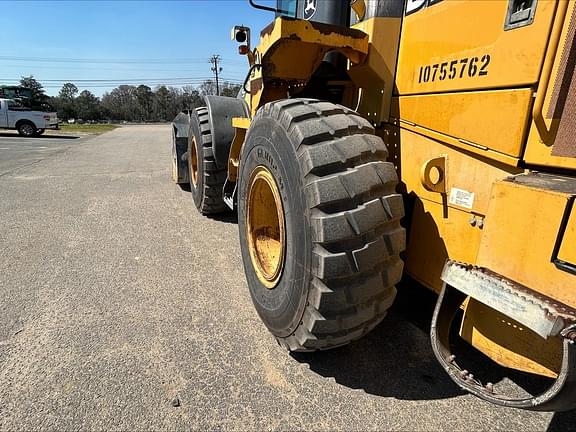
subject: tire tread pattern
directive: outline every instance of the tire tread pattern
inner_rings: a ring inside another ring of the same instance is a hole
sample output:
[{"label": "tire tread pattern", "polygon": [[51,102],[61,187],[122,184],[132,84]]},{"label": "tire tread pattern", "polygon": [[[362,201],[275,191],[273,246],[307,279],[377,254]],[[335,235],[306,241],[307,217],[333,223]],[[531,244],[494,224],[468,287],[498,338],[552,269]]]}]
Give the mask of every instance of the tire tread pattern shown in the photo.
[{"label": "tire tread pattern", "polygon": [[204,171],[203,186],[201,202],[198,209],[202,215],[222,213],[228,210],[228,207],[223,200],[223,187],[227,177],[227,173],[226,169],[218,169],[213,153],[212,144],[212,135],[208,111],[206,107],[200,107],[195,110],[198,119],[201,136],[201,153],[202,161],[197,161],[203,164]]},{"label": "tire tread pattern", "polygon": [[290,336],[276,339],[281,345],[292,351],[310,351],[334,348],[361,337],[371,330],[384,318],[396,295],[396,286],[402,275],[403,263],[399,255],[406,247],[406,233],[399,223],[404,214],[402,196],[396,193],[398,179],[393,164],[385,161],[388,155],[385,143],[374,134],[374,129],[369,122],[353,111],[341,106],[311,99],[292,99],[268,103],[255,115],[275,119],[288,133],[298,156],[310,218],[313,245],[312,278],[306,307],[300,324]]}]

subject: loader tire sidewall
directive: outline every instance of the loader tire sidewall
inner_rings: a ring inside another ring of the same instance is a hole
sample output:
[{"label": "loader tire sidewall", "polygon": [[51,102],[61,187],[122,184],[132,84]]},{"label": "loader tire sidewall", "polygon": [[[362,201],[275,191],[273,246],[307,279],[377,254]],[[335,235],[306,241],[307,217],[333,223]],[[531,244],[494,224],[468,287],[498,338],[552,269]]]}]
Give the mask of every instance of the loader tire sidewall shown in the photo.
[{"label": "loader tire sidewall", "polygon": [[247,247],[242,247],[242,252],[245,271],[254,304],[259,315],[271,332],[278,337],[285,337],[292,333],[300,323],[306,306],[310,281],[311,251],[310,228],[307,216],[307,210],[300,170],[294,148],[285,132],[274,119],[261,119],[251,129],[243,150],[240,187],[239,192],[239,233],[242,246],[248,244],[246,228],[249,181],[252,172],[259,166],[264,166],[272,173],[281,196],[285,220],[285,258],[283,270],[277,285],[271,289],[264,286],[260,281],[251,263],[251,258]]},{"label": "loader tire sidewall", "polygon": [[[197,208],[200,209],[202,205],[204,185],[204,164],[201,132],[197,116],[193,115],[191,118],[188,145],[188,167],[190,186],[193,200]],[[192,179],[193,174],[192,165],[192,157],[191,146],[195,144],[195,148],[197,157],[197,172],[196,183],[195,185]]]}]

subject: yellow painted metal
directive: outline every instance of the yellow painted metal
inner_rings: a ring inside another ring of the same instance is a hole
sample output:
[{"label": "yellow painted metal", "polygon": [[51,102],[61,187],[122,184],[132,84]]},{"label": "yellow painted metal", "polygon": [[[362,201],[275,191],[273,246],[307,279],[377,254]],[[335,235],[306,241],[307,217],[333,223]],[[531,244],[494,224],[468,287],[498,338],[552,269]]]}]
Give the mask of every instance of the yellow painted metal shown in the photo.
[{"label": "yellow painted metal", "polygon": [[498,181],[493,185],[482,238],[477,260],[470,262],[489,269],[560,302],[576,308],[576,291],[574,287],[574,275],[557,269],[552,260],[553,253],[564,213],[571,194],[535,188],[508,181]]},{"label": "yellow painted metal", "polygon": [[440,292],[442,285],[440,278],[444,264],[449,257],[464,262],[474,262],[479,245],[482,231],[478,226],[472,226],[469,221],[471,216],[468,212],[424,199],[423,200],[412,194],[407,197],[411,210],[410,230],[406,255],[405,271],[417,280],[435,291]]},{"label": "yellow painted metal", "polygon": [[511,90],[480,91],[400,97],[394,99],[393,115],[416,125],[474,144],[478,147],[489,149],[516,158],[520,158],[527,127],[532,101],[532,89],[513,89]]},{"label": "yellow painted metal", "polygon": [[420,176],[422,185],[427,191],[445,194],[446,192],[446,179],[447,175],[446,171],[447,159],[445,155],[427,160],[422,167]]},{"label": "yellow painted metal", "polygon": [[363,20],[366,12],[366,5],[365,0],[351,0],[351,7],[352,9],[355,13],[357,17],[358,22],[359,21]]},{"label": "yellow painted metal", "polygon": [[[490,204],[490,186],[493,182],[511,175],[523,172],[523,170],[488,159],[462,149],[444,144],[427,136],[393,125],[388,125],[382,130],[378,131],[386,143],[390,152],[391,160],[397,168],[404,191],[411,206],[413,205],[406,259],[406,271],[417,280],[438,292],[442,286],[440,275],[447,258],[475,264],[482,234],[481,226]],[[431,159],[442,158],[445,162],[445,194],[427,190],[422,184],[421,171]],[[472,196],[470,209],[449,201],[453,187]]]},{"label": "yellow painted metal", "polygon": [[[538,82],[540,73],[556,7],[556,2],[544,0],[538,2],[534,22],[530,25],[509,31],[504,31],[504,22],[510,2],[501,0],[451,0],[440,2],[409,15],[404,18],[400,48],[396,84],[400,95],[458,91],[486,88],[498,88],[530,86]],[[420,68],[453,61],[458,61],[457,77],[453,79],[437,79],[419,83]],[[490,62],[486,69],[488,73],[484,76],[470,76],[467,69],[460,79],[460,60],[478,58],[478,65],[486,54],[490,56]]]},{"label": "yellow painted metal", "polygon": [[355,85],[362,89],[357,106],[357,111],[373,123],[378,124],[389,121],[390,102],[394,86],[395,67],[397,59],[399,38],[401,29],[401,18],[376,17],[357,23],[353,27],[369,34],[369,48],[366,61],[360,64],[351,66],[348,72]]},{"label": "yellow painted metal", "polygon": [[[488,209],[490,198],[490,187],[493,182],[513,174],[523,173],[522,169],[511,166],[482,157],[472,152],[456,147],[443,144],[437,140],[405,128],[400,128],[394,125],[387,125],[380,133],[387,145],[393,161],[399,170],[400,179],[409,194],[414,194],[421,198],[476,214],[485,215]],[[475,194],[471,208],[467,208],[447,202],[449,197],[443,197],[438,193],[429,191],[421,183],[421,170],[429,160],[439,157],[446,157],[445,178],[447,195],[455,188]]]},{"label": "yellow painted metal", "polygon": [[576,169],[576,158],[561,157],[552,155],[552,148],[559,123],[559,119],[549,118],[546,114],[549,110],[552,98],[554,85],[558,77],[561,60],[559,53],[563,51],[570,41],[567,37],[570,27],[567,16],[572,16],[576,6],[576,2],[561,1],[557,17],[555,21],[555,29],[551,38],[549,50],[542,81],[538,88],[537,97],[534,108],[535,116],[530,129],[524,157],[527,163],[535,165],[557,167],[571,169]]},{"label": "yellow painted metal", "polygon": [[447,146],[461,149],[465,151],[479,156],[487,160],[492,160],[495,164],[502,163],[514,167],[520,165],[520,159],[495,151],[467,140],[450,136],[434,130],[417,125],[411,122],[393,117],[391,117],[391,124],[398,126],[402,125],[402,129],[408,130],[442,143]]},{"label": "yellow painted metal", "polygon": [[571,213],[567,222],[566,228],[558,254],[558,258],[563,261],[571,264],[576,266],[576,206],[574,206],[571,211]]},{"label": "yellow painted metal", "polygon": [[246,225],[249,250],[253,267],[261,283],[267,288],[271,289],[275,288],[281,276],[284,264],[286,244],[285,237],[285,222],[282,201],[277,185],[270,171],[265,166],[259,166],[250,174],[248,196],[246,201],[247,219]]},{"label": "yellow painted metal", "polygon": [[250,118],[232,118],[232,125],[235,129],[235,135],[232,142],[229,153],[227,179],[232,182],[236,182],[237,180],[240,158],[241,149],[244,142],[247,130],[250,126],[251,120]]},{"label": "yellow painted metal", "polygon": [[556,378],[561,366],[562,340],[557,337],[544,339],[531,330],[491,308],[473,299],[469,299],[466,304],[460,330],[460,335],[477,349],[501,365],[505,367],[549,377]]},{"label": "yellow painted metal", "polygon": [[[364,34],[335,26],[328,26],[302,20],[295,20],[278,17],[273,24],[262,31],[260,42],[257,48],[257,52],[264,57],[264,62],[269,62],[274,65],[274,70],[269,71],[271,77],[292,80],[308,80],[311,74],[315,69],[316,62],[306,62],[302,57],[314,52],[316,57],[320,56],[318,63],[322,60],[322,53],[331,50],[336,50],[341,52],[355,64],[362,62],[368,51],[368,36]],[[286,55],[294,52],[294,48],[299,55]]]},{"label": "yellow painted metal", "polygon": [[232,118],[232,126],[235,128],[244,129],[248,129],[250,125],[252,119],[248,118],[234,117],[236,118]]},{"label": "yellow painted metal", "polygon": [[178,176],[177,166],[177,162],[175,157],[172,158],[172,163],[171,178],[173,182],[177,183],[179,179]]},{"label": "yellow painted metal", "polygon": [[191,137],[190,152],[190,178],[194,186],[198,185],[197,184],[198,176],[198,156],[197,151],[196,140],[194,136]]},{"label": "yellow painted metal", "polygon": [[278,17],[273,23],[262,31],[260,42],[255,51],[256,61],[261,63],[262,67],[254,70],[250,80],[250,108],[252,117],[259,107],[268,102],[289,97],[291,93],[295,93],[305,85],[328,51],[338,51],[345,55],[353,65],[363,62],[368,52],[368,35],[360,31],[352,29],[325,25],[302,20],[295,20]]}]

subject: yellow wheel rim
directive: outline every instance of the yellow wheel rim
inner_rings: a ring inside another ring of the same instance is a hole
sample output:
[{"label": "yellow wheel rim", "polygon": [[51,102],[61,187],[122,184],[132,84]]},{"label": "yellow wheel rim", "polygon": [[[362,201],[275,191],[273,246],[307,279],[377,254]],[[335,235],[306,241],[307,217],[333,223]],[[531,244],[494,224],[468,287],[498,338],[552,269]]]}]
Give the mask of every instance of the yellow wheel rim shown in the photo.
[{"label": "yellow wheel rim", "polygon": [[177,169],[177,165],[176,156],[173,156],[172,163],[172,179],[174,182],[178,182]]},{"label": "yellow wheel rim", "polygon": [[248,198],[246,204],[247,223],[246,225],[249,250],[253,267],[261,283],[267,288],[271,289],[276,286],[281,276],[285,257],[285,221],[281,197],[276,182],[268,169],[259,165],[252,173],[250,177]]},{"label": "yellow wheel rim", "polygon": [[196,141],[194,136],[193,135],[191,144],[190,165],[191,170],[190,175],[190,177],[194,186],[198,185],[197,184],[198,172],[198,158],[196,146]]}]

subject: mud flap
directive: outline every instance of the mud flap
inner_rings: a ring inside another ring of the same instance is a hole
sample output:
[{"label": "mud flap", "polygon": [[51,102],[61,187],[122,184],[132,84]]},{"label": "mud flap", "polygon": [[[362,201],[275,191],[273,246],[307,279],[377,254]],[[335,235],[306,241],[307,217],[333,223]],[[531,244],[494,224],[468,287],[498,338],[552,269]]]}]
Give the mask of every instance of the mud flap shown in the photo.
[{"label": "mud flap", "polygon": [[483,385],[468,370],[463,370],[457,365],[455,356],[450,352],[450,332],[453,320],[468,295],[445,283],[436,304],[431,327],[431,343],[435,356],[448,374],[459,387],[489,402],[502,406],[537,411],[568,411],[576,408],[576,337],[576,325],[572,324],[563,329],[559,334],[563,339],[563,356],[560,371],[556,380],[550,388],[542,394],[528,398],[516,399],[496,393],[491,385]]}]

